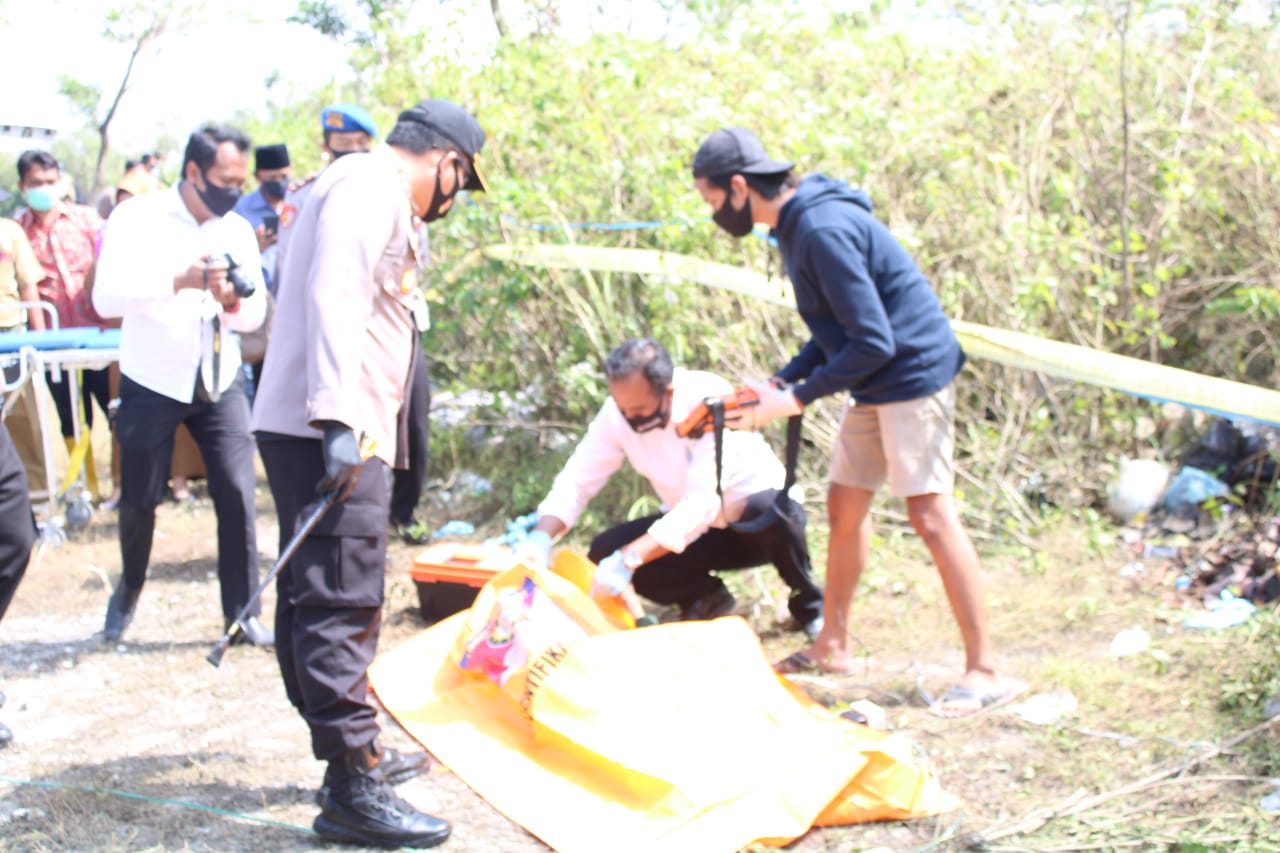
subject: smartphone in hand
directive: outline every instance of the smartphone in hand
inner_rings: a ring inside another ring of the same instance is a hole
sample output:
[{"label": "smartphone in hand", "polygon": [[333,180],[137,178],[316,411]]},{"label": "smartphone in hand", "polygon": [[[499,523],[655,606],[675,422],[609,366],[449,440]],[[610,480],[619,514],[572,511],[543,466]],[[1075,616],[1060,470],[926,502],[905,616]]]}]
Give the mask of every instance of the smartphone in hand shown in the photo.
[{"label": "smartphone in hand", "polygon": [[273,213],[265,215],[263,219],[263,226],[265,231],[272,234],[278,233],[279,221],[279,216]]}]

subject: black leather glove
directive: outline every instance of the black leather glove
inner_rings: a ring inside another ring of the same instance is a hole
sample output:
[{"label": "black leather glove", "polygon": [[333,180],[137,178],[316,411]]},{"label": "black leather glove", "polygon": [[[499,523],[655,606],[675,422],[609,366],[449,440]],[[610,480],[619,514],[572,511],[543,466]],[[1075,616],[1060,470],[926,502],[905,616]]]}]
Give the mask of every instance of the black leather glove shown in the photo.
[{"label": "black leather glove", "polygon": [[341,423],[331,421],[325,423],[322,445],[326,475],[317,485],[317,491],[323,494],[334,492],[334,502],[341,502],[347,499],[358,483],[363,464],[357,440],[352,429]]}]

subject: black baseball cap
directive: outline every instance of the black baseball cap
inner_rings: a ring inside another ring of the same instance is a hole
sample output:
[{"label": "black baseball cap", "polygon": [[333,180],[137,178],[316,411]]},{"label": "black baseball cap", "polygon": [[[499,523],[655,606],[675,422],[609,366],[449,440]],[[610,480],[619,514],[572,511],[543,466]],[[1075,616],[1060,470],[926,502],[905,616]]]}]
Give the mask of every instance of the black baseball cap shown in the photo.
[{"label": "black baseball cap", "polygon": [[400,113],[397,122],[413,122],[432,128],[455,144],[469,161],[470,174],[463,187],[469,190],[487,191],[486,184],[476,159],[486,140],[486,136],[475,117],[458,105],[445,99],[430,99]]},{"label": "black baseball cap", "polygon": [[774,160],[769,158],[755,133],[745,128],[722,128],[709,135],[695,154],[692,169],[695,178],[737,174],[776,174],[786,172],[794,168],[794,163]]}]

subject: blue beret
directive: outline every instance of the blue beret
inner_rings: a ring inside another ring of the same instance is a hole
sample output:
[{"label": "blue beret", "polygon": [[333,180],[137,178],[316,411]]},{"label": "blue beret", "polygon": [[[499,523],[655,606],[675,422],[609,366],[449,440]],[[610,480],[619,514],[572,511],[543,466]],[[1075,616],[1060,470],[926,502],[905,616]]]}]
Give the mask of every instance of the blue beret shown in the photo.
[{"label": "blue beret", "polygon": [[323,131],[348,132],[364,131],[374,138],[378,138],[378,132],[376,124],[368,112],[359,106],[347,103],[338,103],[321,110],[321,125]]}]

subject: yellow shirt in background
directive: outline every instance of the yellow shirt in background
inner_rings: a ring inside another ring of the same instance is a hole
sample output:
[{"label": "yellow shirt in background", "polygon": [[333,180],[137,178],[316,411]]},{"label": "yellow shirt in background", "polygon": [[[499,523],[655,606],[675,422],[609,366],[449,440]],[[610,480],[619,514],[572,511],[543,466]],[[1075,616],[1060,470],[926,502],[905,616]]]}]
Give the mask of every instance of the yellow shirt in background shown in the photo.
[{"label": "yellow shirt in background", "polygon": [[21,301],[20,291],[29,287],[33,289],[38,282],[44,278],[43,268],[37,259],[22,227],[12,219],[0,218],[0,331],[8,331],[24,323],[25,317],[23,310],[14,306]]}]

